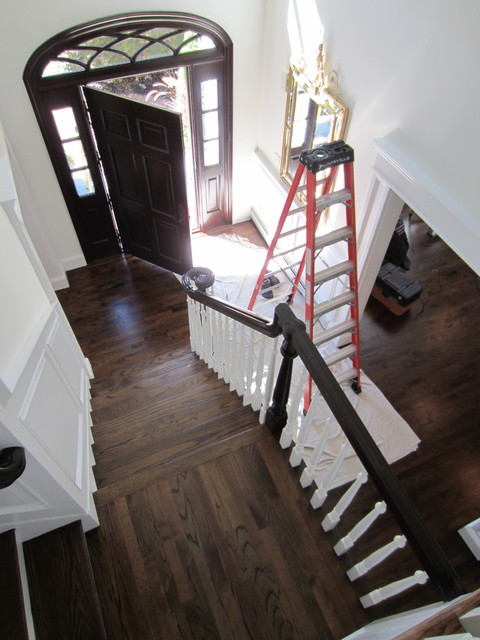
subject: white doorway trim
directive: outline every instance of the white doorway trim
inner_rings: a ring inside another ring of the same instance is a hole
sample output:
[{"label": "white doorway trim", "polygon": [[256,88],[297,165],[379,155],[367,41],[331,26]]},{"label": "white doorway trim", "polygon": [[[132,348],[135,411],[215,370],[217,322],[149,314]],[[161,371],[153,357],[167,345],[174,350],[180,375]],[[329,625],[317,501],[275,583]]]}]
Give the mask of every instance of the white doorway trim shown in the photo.
[{"label": "white doorway trim", "polygon": [[358,234],[359,300],[362,314],[373,286],[398,218],[405,203],[423,219],[476,273],[480,273],[480,221],[455,200],[442,185],[417,164],[415,151],[409,151],[404,138],[398,131],[374,142],[376,154],[372,170],[373,174]]}]

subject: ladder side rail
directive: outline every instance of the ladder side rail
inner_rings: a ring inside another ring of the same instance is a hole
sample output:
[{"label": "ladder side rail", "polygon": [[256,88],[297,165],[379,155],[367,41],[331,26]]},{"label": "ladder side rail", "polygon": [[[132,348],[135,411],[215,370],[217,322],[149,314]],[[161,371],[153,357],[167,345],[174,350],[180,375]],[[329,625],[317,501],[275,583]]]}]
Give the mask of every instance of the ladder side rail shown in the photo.
[{"label": "ladder side rail", "polygon": [[[331,192],[335,180],[337,175],[339,165],[330,168],[329,174],[327,178],[323,183],[322,191],[321,195],[323,196]],[[292,301],[298,289],[303,273],[305,267],[306,253],[306,249],[305,249],[302,260],[298,269],[297,273],[292,290],[291,297]],[[315,229],[317,228],[320,220],[320,215],[316,216]]]},{"label": "ladder side rail", "polygon": [[348,259],[355,265],[349,275],[349,281],[350,289],[354,294],[355,298],[353,303],[350,306],[351,312],[351,316],[355,323],[355,327],[352,333],[352,342],[356,348],[356,353],[352,358],[353,365],[357,372],[356,386],[360,390],[360,330],[359,325],[360,321],[359,312],[358,281],[358,262],[357,258],[356,229],[355,201],[354,190],[354,179],[353,163],[344,164],[345,184],[351,195],[351,199],[346,202],[346,213],[347,225],[351,227],[353,231],[351,238],[347,242],[347,249]]},{"label": "ladder side rail", "polygon": [[[314,328],[315,282],[315,251],[316,213],[316,200],[315,196],[316,182],[316,175],[308,170],[306,175],[307,191],[306,216],[306,239],[305,262],[305,318],[307,333],[312,341],[313,340]],[[304,408],[308,411],[312,397],[312,380],[310,375],[305,386],[304,399]]]},{"label": "ladder side rail", "polygon": [[287,197],[282,210],[277,228],[270,244],[265,261],[261,270],[248,305],[248,309],[252,310],[264,279],[267,271],[268,265],[273,256],[284,222],[289,214],[290,208],[295,197],[297,189],[304,171],[304,166],[299,163]]}]

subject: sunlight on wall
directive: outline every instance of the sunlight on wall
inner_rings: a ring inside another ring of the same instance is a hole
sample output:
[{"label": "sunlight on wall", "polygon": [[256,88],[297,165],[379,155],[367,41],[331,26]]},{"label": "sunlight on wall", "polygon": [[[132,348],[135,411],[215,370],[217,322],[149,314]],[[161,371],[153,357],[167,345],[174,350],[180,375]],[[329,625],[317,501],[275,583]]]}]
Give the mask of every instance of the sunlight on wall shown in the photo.
[{"label": "sunlight on wall", "polygon": [[324,29],[319,17],[315,0],[290,0],[288,10],[288,31],[291,49],[291,61],[297,66],[301,66],[305,63],[306,69],[311,68],[314,72],[312,77],[315,76],[317,68],[317,58],[319,51],[319,46],[323,43]]}]

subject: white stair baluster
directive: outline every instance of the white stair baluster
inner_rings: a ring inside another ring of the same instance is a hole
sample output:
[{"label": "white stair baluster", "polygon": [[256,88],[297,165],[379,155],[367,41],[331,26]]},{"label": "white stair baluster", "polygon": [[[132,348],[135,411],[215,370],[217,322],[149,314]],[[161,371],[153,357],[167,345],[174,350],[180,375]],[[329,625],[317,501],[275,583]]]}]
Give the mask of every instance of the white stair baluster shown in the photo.
[{"label": "white stair baluster", "polygon": [[224,379],[226,384],[229,384],[231,381],[232,359],[232,344],[233,322],[229,317],[225,316],[224,321]]},{"label": "white stair baluster", "polygon": [[398,594],[416,585],[425,584],[429,578],[425,571],[418,570],[411,576],[374,590],[364,596],[360,597],[360,601],[363,607],[366,608],[370,607]]},{"label": "white stair baluster", "polygon": [[340,469],[340,468],[344,461],[350,446],[345,443],[341,445],[340,451],[330,468],[324,480],[316,490],[313,495],[310,502],[313,508],[318,508],[323,505],[327,497],[329,489]]},{"label": "white stair baluster", "polygon": [[321,397],[317,389],[315,389],[309,409],[300,426],[297,441],[293,449],[292,449],[289,461],[292,467],[295,467],[299,465],[303,459],[304,447],[307,437],[311,429],[312,422],[317,410],[319,402]]},{"label": "white stair baluster", "polygon": [[254,363],[255,336],[255,332],[253,329],[249,329],[248,334],[249,339],[248,342],[248,354],[246,360],[245,383],[245,390],[243,398],[243,405],[251,404],[252,392],[252,386]]},{"label": "white stair baluster", "polygon": [[212,320],[213,310],[207,306],[205,309],[206,313],[205,314],[206,320],[204,336],[205,334],[205,360],[209,368],[213,368],[213,335]]},{"label": "white stair baluster", "polygon": [[199,306],[199,335],[198,354],[201,359],[205,361],[205,325],[206,321],[205,316],[205,306],[200,303]]},{"label": "white stair baluster", "polygon": [[339,500],[337,504],[327,515],[321,523],[324,531],[330,531],[337,525],[345,511],[351,503],[362,485],[367,481],[368,477],[367,472],[360,472],[357,476],[355,480]]},{"label": "white stair baluster", "polygon": [[226,316],[220,313],[217,313],[217,329],[218,333],[217,346],[218,351],[217,358],[218,376],[224,380],[225,374],[225,358],[224,354],[225,346],[225,324]]},{"label": "white stair baluster", "polygon": [[261,334],[256,351],[258,353],[256,371],[254,381],[254,390],[252,395],[251,404],[254,411],[260,410],[262,402],[262,394],[263,380],[264,366],[266,341],[270,339]]},{"label": "white stair baluster", "polygon": [[325,421],[321,436],[300,478],[300,483],[303,488],[305,488],[311,484],[314,478],[316,467],[325,449],[326,443],[330,435],[332,425],[336,422],[332,414],[331,414]]},{"label": "white stair baluster", "polygon": [[380,515],[386,513],[386,503],[383,501],[376,503],[373,509],[353,527],[353,529],[334,546],[335,553],[340,556],[353,546],[358,540],[368,529],[378,517]]},{"label": "white stair baluster", "polygon": [[294,438],[294,435],[299,423],[299,411],[304,392],[304,386],[308,376],[308,370],[303,366],[298,383],[292,395],[291,403],[288,412],[288,420],[286,425],[282,431],[280,438],[280,446],[283,448],[289,448]]},{"label": "white stair baluster", "polygon": [[368,556],[362,561],[358,563],[346,572],[349,579],[353,581],[364,575],[374,567],[378,565],[398,549],[405,547],[407,541],[405,535],[397,535],[391,542],[377,550]]},{"label": "white stair baluster", "polygon": [[240,336],[238,352],[237,367],[237,376],[236,391],[239,396],[243,396],[245,389],[245,376],[246,368],[245,345],[245,341],[246,327],[240,323],[238,327],[238,332]]},{"label": "white stair baluster", "polygon": [[189,297],[187,297],[188,318],[189,324],[190,345],[193,352],[196,352],[196,348],[195,335],[196,331],[195,320],[195,313],[194,309],[195,301]]},{"label": "white stair baluster", "polygon": [[275,372],[275,367],[278,350],[278,336],[272,341],[270,339],[270,349],[271,347],[270,359],[265,387],[262,400],[262,406],[259,417],[259,423],[264,425],[266,414],[266,412],[270,405],[272,397]]},{"label": "white stair baluster", "polygon": [[220,314],[212,309],[210,314],[210,318],[212,335],[212,368],[214,372],[218,375],[219,369],[220,364],[219,363],[220,352],[219,341],[220,337],[219,324],[219,318]]},{"label": "white stair baluster", "polygon": [[231,364],[230,375],[230,391],[236,391],[237,387],[238,373],[237,375],[238,359],[238,344],[239,340],[238,331],[238,323],[234,320],[232,320],[231,347],[230,345],[230,360]]},{"label": "white stair baluster", "polygon": [[217,311],[214,311],[212,317],[213,343],[213,369],[219,378],[223,378],[223,346],[222,323],[222,314]]}]

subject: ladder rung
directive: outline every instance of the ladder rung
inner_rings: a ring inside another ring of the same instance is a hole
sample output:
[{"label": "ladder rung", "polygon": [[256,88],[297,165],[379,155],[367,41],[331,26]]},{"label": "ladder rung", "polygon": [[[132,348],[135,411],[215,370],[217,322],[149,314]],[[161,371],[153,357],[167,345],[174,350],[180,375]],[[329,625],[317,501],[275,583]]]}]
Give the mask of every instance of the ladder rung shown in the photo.
[{"label": "ladder rung", "polygon": [[[326,177],[321,179],[317,179],[315,187],[316,186],[317,188],[318,185],[325,184],[329,178],[329,176]],[[300,193],[301,192],[306,191],[307,187],[306,183],[302,185],[298,186],[296,190],[296,193]]]},{"label": "ladder rung", "polygon": [[334,244],[343,240],[346,240],[353,235],[353,230],[351,226],[346,226],[334,230],[326,234],[317,237],[315,241],[315,250]]},{"label": "ladder rung", "polygon": [[301,264],[300,262],[297,262],[289,264],[285,263],[285,266],[274,270],[269,270],[268,273],[270,275],[275,275],[279,273],[284,273],[287,271],[293,270]]},{"label": "ladder rung", "polygon": [[329,356],[325,357],[325,361],[328,366],[331,366],[345,359],[357,354],[357,347],[353,343],[349,345],[341,348]]},{"label": "ladder rung", "polygon": [[328,193],[316,199],[316,209],[317,211],[325,209],[333,205],[341,202],[345,202],[351,199],[351,192],[345,188],[331,193]]},{"label": "ladder rung", "polygon": [[296,252],[294,251],[302,250],[304,251],[306,246],[305,244],[301,244],[284,251],[283,251],[273,254],[271,259],[274,260],[285,255],[286,255]]},{"label": "ladder rung", "polygon": [[347,381],[352,380],[357,377],[357,371],[355,367],[352,367],[337,375],[335,375],[336,381],[340,384]]},{"label": "ladder rung", "polygon": [[316,273],[315,272],[314,283],[315,285],[319,285],[327,281],[348,273],[354,269],[354,264],[351,260],[347,260],[336,265],[334,265]]},{"label": "ladder rung", "polygon": [[356,328],[356,323],[354,319],[349,319],[321,332],[317,337],[316,335],[314,342],[317,347],[320,345],[351,331]]},{"label": "ladder rung", "polygon": [[278,237],[281,238],[306,230],[306,226],[304,225],[284,232],[279,235]]},{"label": "ladder rung", "polygon": [[293,209],[288,212],[288,215],[291,215],[299,213],[305,212],[306,208],[306,207],[304,204],[303,206]]},{"label": "ladder rung", "polygon": [[315,307],[314,312],[314,317],[316,318],[340,307],[344,305],[349,304],[355,300],[355,296],[352,291],[348,291],[330,300],[320,304]]}]

